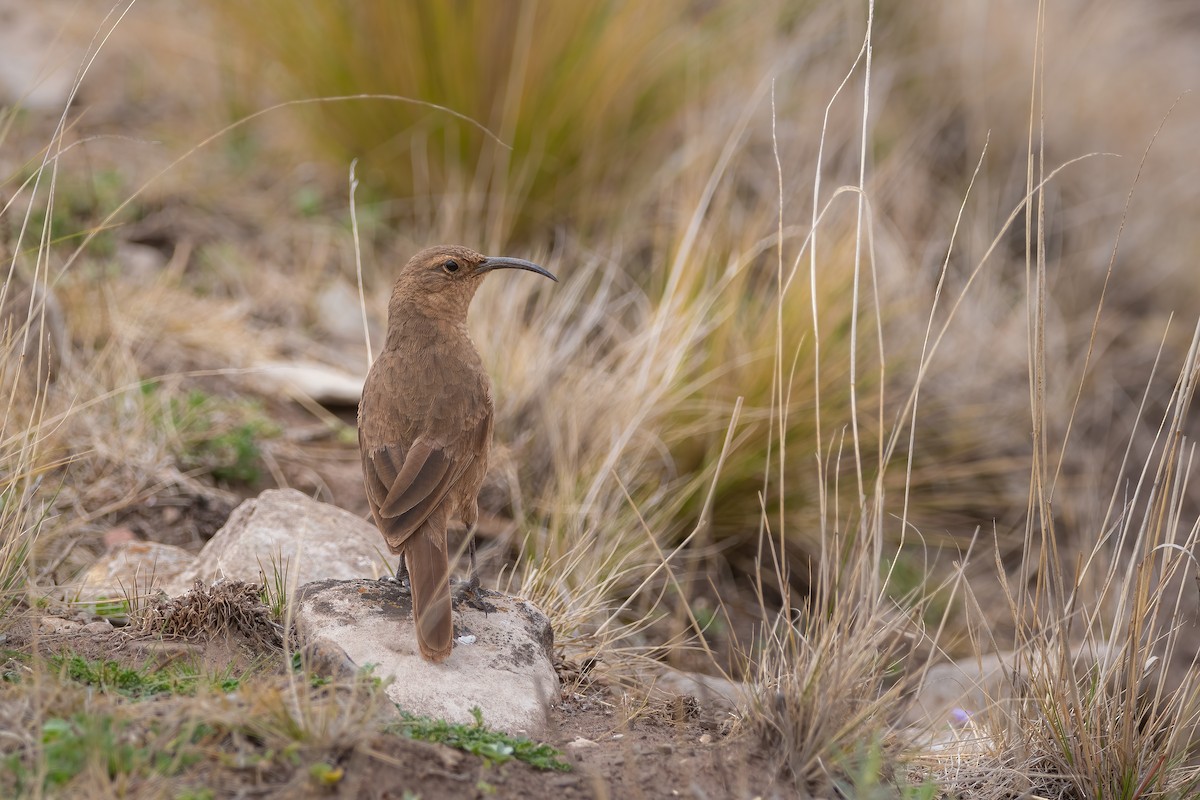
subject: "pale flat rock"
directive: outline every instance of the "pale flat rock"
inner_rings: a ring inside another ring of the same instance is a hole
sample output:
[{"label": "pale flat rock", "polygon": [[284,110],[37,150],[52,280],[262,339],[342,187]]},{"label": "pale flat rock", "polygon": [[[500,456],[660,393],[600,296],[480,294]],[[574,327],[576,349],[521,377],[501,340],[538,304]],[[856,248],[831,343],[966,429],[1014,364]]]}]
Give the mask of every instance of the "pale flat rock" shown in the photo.
[{"label": "pale flat rock", "polygon": [[410,601],[395,582],[359,580],[349,581],[328,580],[302,586],[297,595],[295,621],[303,646],[328,668],[351,672],[373,663],[372,675],[390,682],[385,690],[392,701],[409,713],[461,723],[473,723],[471,707],[478,706],[488,727],[534,738],[546,736],[550,707],[558,698],[559,686],[552,659],[553,635],[548,619],[530,601],[499,594],[488,597],[498,610],[486,614],[461,604],[454,612],[456,644],[450,658],[438,665],[422,660],[417,648]]},{"label": "pale flat rock", "polygon": [[333,367],[313,362],[292,362],[270,361],[260,363],[247,373],[247,380],[258,392],[270,395],[281,394],[306,397],[325,405],[358,405],[365,378]]},{"label": "pale flat rock", "polygon": [[1011,680],[1014,654],[1010,653],[992,653],[976,658],[965,658],[958,661],[937,664],[929,669],[917,695],[904,720],[908,726],[939,728],[956,723],[959,716],[955,711],[960,710],[969,715],[986,708],[990,698],[998,698],[1006,691],[1005,683]]},{"label": "pale flat rock", "polygon": [[692,696],[704,706],[716,710],[730,712],[745,704],[752,693],[749,685],[721,677],[676,669],[663,665],[651,679],[655,688],[673,695]]},{"label": "pale flat rock", "polygon": [[179,547],[150,541],[127,541],[113,547],[88,569],[72,599],[89,602],[151,596],[173,584],[197,560],[195,555]]},{"label": "pale flat rock", "polygon": [[350,343],[361,343],[363,339],[363,325],[357,288],[348,282],[339,278],[332,278],[317,294],[315,300],[318,326],[337,340]]},{"label": "pale flat rock", "polygon": [[[938,664],[929,669],[913,703],[909,707],[903,721],[910,729],[932,731],[936,742],[947,729],[964,727],[973,716],[1012,699],[1019,674],[1025,667],[1024,661],[1014,651],[964,658],[953,662]],[[1071,662],[1077,672],[1090,669],[1108,657],[1109,649],[1103,644],[1077,646],[1071,650]]]},{"label": "pale flat rock", "polygon": [[46,616],[38,620],[38,630],[43,633],[55,634],[72,632],[80,629],[83,626],[79,622],[51,616]]},{"label": "pale flat rock", "polygon": [[254,582],[273,581],[275,572],[285,577],[288,588],[323,579],[377,578],[395,572],[396,557],[387,555],[382,537],[371,523],[340,508],[316,501],[294,489],[277,489],[266,491],[236,508],[225,524],[203,548],[193,564],[163,588],[173,597],[186,593],[197,579],[207,584],[220,579]]},{"label": "pale flat rock", "polygon": [[61,36],[71,10],[69,4],[44,0],[34,3],[24,0],[0,0],[0,85],[0,106],[18,103],[26,109],[63,112],[86,48],[76,39]]}]

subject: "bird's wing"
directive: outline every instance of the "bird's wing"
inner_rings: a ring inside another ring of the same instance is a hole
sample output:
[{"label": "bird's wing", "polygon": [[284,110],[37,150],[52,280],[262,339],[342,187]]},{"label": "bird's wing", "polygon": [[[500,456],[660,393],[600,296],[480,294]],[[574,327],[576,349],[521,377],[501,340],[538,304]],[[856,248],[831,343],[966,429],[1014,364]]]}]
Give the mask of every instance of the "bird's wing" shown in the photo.
[{"label": "bird's wing", "polygon": [[[420,437],[406,452],[398,444],[385,444],[370,451],[364,460],[368,498],[379,520],[382,532],[390,547],[399,548],[439,505],[475,459],[476,447],[456,447],[451,454],[441,443]],[[490,420],[489,413],[463,438],[473,443]]]}]

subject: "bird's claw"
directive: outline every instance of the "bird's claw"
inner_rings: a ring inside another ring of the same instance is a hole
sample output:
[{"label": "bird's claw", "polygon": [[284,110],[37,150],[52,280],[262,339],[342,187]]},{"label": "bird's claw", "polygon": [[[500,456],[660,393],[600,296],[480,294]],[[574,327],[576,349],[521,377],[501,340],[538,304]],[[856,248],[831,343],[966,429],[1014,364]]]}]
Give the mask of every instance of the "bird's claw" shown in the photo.
[{"label": "bird's claw", "polygon": [[406,597],[411,596],[411,583],[406,571],[402,574],[392,575],[385,575],[379,578],[379,581],[383,583],[391,583],[398,584],[398,589],[401,595]]},{"label": "bird's claw", "polygon": [[488,614],[499,610],[485,599],[490,593],[482,587],[477,576],[473,576],[470,580],[456,585],[454,592],[454,604],[465,602],[470,607]]}]

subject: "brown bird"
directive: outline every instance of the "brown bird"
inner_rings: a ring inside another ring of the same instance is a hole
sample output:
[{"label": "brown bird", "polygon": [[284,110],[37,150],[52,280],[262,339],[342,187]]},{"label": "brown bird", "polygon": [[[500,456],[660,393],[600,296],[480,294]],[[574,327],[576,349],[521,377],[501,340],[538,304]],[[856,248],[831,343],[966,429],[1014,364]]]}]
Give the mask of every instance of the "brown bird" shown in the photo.
[{"label": "brown bird", "polygon": [[494,269],[524,269],[557,280],[548,270],[522,259],[485,256],[461,246],[439,246],[420,251],[401,269],[390,299],[386,343],[367,375],[359,407],[359,441],[367,497],[375,520],[391,552],[402,556],[396,577],[406,588],[409,582],[419,649],[424,658],[439,663],[451,654],[453,632],[447,536],[448,521],[456,516],[468,527],[470,578],[466,588],[473,606],[491,610],[482,597],[475,562],[474,529],[478,513],[478,496],[486,471],[492,437],[494,408],[490,381],[467,330],[468,307],[484,277]]}]

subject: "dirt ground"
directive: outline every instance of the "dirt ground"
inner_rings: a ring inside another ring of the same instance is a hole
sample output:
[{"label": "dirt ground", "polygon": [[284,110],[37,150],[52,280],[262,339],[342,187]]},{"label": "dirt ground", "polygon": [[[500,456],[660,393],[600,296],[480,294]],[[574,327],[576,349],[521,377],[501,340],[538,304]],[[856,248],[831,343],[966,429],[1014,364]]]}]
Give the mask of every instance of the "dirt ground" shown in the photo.
[{"label": "dirt ground", "polygon": [[[389,710],[377,718],[375,729],[343,741],[315,743],[293,763],[276,759],[261,741],[255,759],[247,759],[247,742],[232,733],[208,746],[205,758],[171,780],[174,792],[182,785],[212,789],[216,797],[260,797],[423,798],[615,798],[787,796],[771,779],[764,759],[756,757],[749,737],[731,733],[728,711],[688,696],[637,697],[614,688],[594,685],[576,690],[566,688],[552,712],[552,734],[545,742],[560,750],[571,771],[541,771],[516,760],[494,766],[471,754],[385,731]],[[280,651],[267,652],[236,634],[199,643],[173,642],[93,623],[42,616],[35,627],[27,621],[11,629],[2,647],[9,676],[30,674],[32,652],[44,657],[60,654],[98,661],[113,660],[135,669],[188,658],[202,669],[259,667],[258,687],[289,680]],[[167,694],[138,700],[120,699],[126,713],[152,727],[159,720],[204,714],[200,700]],[[343,771],[335,785],[316,786],[307,767],[318,760]],[[148,778],[142,787],[134,777],[125,788],[129,796],[158,796],[162,778]],[[8,678],[0,693],[19,691],[22,681]],[[250,702],[233,694],[231,702]]]}]

